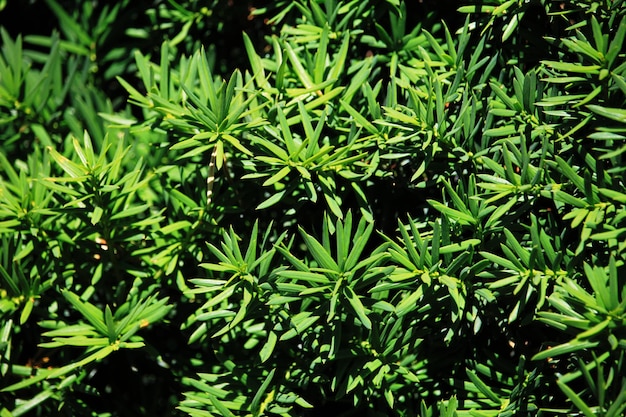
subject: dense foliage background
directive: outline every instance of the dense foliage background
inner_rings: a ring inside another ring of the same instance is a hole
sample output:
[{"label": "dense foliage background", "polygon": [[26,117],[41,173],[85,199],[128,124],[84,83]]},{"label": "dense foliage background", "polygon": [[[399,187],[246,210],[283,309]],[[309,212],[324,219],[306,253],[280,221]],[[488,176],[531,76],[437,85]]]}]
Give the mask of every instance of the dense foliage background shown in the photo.
[{"label": "dense foliage background", "polygon": [[623,155],[626,150],[626,5],[620,0],[504,1],[297,0],[293,1],[155,0],[150,1],[4,0],[0,10],[0,416],[400,416],[623,415],[626,405],[626,194]]}]

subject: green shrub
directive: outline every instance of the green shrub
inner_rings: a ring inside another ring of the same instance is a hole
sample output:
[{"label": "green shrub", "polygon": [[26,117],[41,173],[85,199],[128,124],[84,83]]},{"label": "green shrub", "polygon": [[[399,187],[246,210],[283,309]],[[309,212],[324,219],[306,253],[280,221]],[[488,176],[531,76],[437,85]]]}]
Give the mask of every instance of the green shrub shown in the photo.
[{"label": "green shrub", "polygon": [[505,1],[444,3],[391,1],[305,0],[258,3],[249,9],[236,2],[164,1],[108,4],[45,0],[56,19],[54,34],[11,34],[3,28],[0,58],[0,368],[0,415],[191,416],[283,415],[466,416],[555,415],[620,416],[626,408],[626,328],[624,147],[626,115],[626,9],[622,1]]}]

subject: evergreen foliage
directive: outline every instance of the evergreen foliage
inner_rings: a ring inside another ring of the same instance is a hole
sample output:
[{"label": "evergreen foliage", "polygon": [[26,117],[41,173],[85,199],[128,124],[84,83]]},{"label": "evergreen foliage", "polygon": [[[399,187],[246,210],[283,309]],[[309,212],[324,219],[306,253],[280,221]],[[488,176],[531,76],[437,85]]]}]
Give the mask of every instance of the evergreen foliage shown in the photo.
[{"label": "evergreen foliage", "polygon": [[[220,0],[83,2],[76,0],[37,0],[27,3],[0,1],[0,17],[13,20],[0,34],[0,417],[35,416],[447,416],[621,416],[626,408],[626,170],[622,164],[626,149],[626,2],[619,0],[492,0],[488,1],[314,0],[240,2]],[[45,12],[45,25],[32,29],[19,17],[36,6]]]}]

